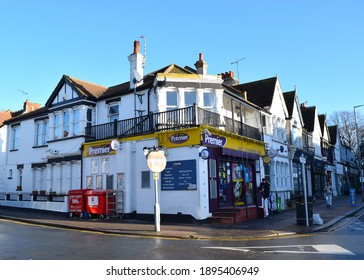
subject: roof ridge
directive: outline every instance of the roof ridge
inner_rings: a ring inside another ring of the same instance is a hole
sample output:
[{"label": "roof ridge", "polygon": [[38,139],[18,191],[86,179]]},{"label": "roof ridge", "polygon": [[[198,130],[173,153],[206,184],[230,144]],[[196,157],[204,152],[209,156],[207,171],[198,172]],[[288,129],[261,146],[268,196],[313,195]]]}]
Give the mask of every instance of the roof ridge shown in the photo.
[{"label": "roof ridge", "polygon": [[64,75],[64,77],[70,80],[77,82],[86,83],[90,85],[96,86],[104,88],[108,88],[108,86],[105,86],[91,82],[83,80],[78,78],[72,77],[68,75]]}]

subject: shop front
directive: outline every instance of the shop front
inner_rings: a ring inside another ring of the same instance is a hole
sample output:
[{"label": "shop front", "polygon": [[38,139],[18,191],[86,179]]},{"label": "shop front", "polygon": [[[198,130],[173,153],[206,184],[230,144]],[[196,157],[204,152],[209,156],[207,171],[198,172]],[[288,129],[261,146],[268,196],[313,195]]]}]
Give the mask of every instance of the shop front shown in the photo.
[{"label": "shop front", "polygon": [[218,189],[219,199],[217,205],[212,205],[211,209],[215,210],[221,207],[252,205],[257,205],[257,193],[256,170],[255,171],[256,161],[260,156],[253,154],[225,148],[218,151]]},{"label": "shop front", "polygon": [[162,220],[172,216],[174,220],[178,217],[192,217],[197,220],[203,220],[209,218],[212,212],[222,207],[256,205],[256,161],[265,154],[264,143],[262,142],[222,131],[211,127],[201,126],[182,130],[167,131],[154,134],[124,139],[115,139],[120,143],[120,147],[113,149],[111,143],[114,139],[96,142],[91,142],[84,145],[83,160],[83,187],[94,189],[111,189],[123,191],[123,201],[124,217],[130,216],[143,218],[152,216],[154,212],[154,188],[153,173],[149,170],[143,151],[144,147],[163,147],[166,152],[167,163],[159,178],[158,187],[159,200]]}]

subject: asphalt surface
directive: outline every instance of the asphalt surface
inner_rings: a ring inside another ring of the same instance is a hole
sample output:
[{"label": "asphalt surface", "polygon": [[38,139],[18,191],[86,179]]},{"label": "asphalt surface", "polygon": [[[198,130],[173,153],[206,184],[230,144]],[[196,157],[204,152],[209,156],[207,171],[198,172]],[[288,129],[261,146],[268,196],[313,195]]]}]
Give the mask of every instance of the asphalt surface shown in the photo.
[{"label": "asphalt surface", "polygon": [[325,230],[337,223],[346,217],[350,216],[364,209],[364,203],[359,193],[356,200],[356,206],[352,206],[349,196],[340,196],[334,197],[332,207],[327,207],[324,200],[318,200],[312,203],[313,214],[319,214],[323,221],[322,225],[313,224],[308,226],[304,225],[297,225],[297,216],[295,206],[293,208],[276,213],[271,213],[268,218],[262,218],[229,225],[223,224],[217,224],[195,223],[191,224],[171,223],[165,223],[161,219],[160,232],[155,230],[154,221],[150,222],[128,219],[113,218],[107,219],[94,219],[75,217],[70,218],[66,213],[56,213],[47,211],[17,208],[2,206],[0,200],[0,218],[14,221],[78,230],[84,230],[97,232],[101,233],[140,236],[187,239],[240,240],[262,238],[276,238],[289,235],[298,234],[305,234]]}]

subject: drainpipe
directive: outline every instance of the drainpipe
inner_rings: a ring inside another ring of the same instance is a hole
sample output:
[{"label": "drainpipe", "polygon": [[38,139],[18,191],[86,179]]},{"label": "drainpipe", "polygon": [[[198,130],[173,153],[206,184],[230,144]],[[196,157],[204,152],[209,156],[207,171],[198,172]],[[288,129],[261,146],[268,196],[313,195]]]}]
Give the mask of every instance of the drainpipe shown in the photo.
[{"label": "drainpipe", "polygon": [[83,189],[83,156],[84,146],[82,143],[80,148],[81,152],[81,173],[80,171],[81,177],[81,183],[80,181],[81,185],[81,189]]}]

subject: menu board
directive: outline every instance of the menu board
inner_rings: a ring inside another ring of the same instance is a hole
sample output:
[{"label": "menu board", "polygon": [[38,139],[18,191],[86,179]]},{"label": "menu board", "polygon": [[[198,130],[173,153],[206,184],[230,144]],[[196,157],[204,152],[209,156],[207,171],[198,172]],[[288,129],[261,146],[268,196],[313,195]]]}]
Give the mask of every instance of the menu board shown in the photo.
[{"label": "menu board", "polygon": [[196,169],[196,160],[184,160],[182,161],[168,161],[166,167],[161,174],[161,191],[187,190],[197,190]]}]

